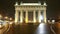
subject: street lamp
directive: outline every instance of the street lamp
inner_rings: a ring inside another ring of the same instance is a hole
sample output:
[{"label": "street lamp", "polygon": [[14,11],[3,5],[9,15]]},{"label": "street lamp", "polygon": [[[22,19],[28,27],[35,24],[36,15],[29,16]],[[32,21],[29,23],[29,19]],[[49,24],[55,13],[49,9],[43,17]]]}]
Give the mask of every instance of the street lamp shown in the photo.
[{"label": "street lamp", "polygon": [[55,21],[56,20],[52,20],[52,23],[50,27],[51,31],[55,34],[56,34],[56,33],[53,28]]},{"label": "street lamp", "polygon": [[9,18],[10,22],[9,24],[10,24],[14,23],[12,22],[12,18]]},{"label": "street lamp", "polygon": [[11,21],[12,19],[13,18],[8,19]]},{"label": "street lamp", "polygon": [[3,18],[8,19],[7,15],[6,17]]},{"label": "street lamp", "polygon": [[8,16],[4,17],[5,21],[8,22],[8,17],[6,17]]},{"label": "street lamp", "polygon": [[52,20],[52,24],[56,23],[55,22],[55,20]]}]

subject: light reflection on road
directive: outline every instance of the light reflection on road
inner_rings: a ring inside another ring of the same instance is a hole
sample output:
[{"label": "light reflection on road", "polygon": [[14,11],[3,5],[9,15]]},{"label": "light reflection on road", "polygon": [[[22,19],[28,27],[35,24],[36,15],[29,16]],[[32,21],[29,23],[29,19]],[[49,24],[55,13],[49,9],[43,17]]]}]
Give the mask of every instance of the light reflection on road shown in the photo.
[{"label": "light reflection on road", "polygon": [[9,25],[8,23],[2,20],[0,20],[0,34],[4,34],[3,33],[8,31]]},{"label": "light reflection on road", "polygon": [[39,24],[39,25],[36,31],[36,34],[52,34],[50,33],[50,29],[48,25],[49,24],[44,23],[43,23]]}]

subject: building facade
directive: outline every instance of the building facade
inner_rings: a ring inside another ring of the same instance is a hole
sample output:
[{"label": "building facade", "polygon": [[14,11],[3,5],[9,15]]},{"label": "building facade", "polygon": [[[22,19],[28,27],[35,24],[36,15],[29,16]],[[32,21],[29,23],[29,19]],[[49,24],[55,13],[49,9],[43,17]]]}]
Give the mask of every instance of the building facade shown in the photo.
[{"label": "building facade", "polygon": [[20,23],[38,23],[36,22],[41,23],[42,22],[46,23],[46,6],[47,6],[45,2],[44,2],[43,6],[40,2],[38,3],[20,3],[20,6],[16,1],[15,8],[15,23],[19,22]]}]

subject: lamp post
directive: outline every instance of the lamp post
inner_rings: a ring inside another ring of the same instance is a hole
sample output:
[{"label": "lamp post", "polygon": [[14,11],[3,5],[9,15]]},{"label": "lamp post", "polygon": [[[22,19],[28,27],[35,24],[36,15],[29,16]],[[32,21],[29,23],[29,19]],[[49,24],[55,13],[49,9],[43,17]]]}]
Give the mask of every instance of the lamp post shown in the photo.
[{"label": "lamp post", "polygon": [[55,20],[52,20],[52,24],[56,23],[55,22]]},{"label": "lamp post", "polygon": [[8,19],[7,15],[5,18],[6,19]]},{"label": "lamp post", "polygon": [[51,22],[52,21],[48,20],[48,23],[51,24]]},{"label": "lamp post", "polygon": [[9,22],[8,19],[7,15],[5,18],[4,16],[5,22]]},{"label": "lamp post", "polygon": [[10,22],[9,24],[10,24],[14,23],[12,22],[12,18],[9,18]]},{"label": "lamp post", "polygon": [[56,34],[56,33],[53,28],[54,26],[55,20],[52,20],[52,23],[50,27],[51,31],[55,34]]},{"label": "lamp post", "polygon": [[11,21],[12,19],[13,18],[8,19]]}]

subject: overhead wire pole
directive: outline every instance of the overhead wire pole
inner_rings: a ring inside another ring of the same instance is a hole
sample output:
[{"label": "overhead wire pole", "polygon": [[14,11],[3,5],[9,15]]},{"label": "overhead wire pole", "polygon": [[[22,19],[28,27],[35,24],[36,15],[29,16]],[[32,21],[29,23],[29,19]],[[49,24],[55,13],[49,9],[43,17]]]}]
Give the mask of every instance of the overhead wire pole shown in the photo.
[{"label": "overhead wire pole", "polygon": [[52,20],[52,22],[50,28],[53,33],[56,34],[56,33],[53,28],[54,26],[55,20]]}]

